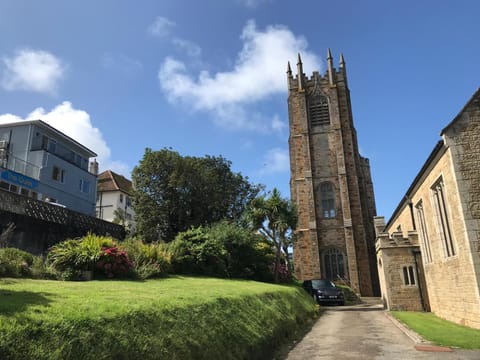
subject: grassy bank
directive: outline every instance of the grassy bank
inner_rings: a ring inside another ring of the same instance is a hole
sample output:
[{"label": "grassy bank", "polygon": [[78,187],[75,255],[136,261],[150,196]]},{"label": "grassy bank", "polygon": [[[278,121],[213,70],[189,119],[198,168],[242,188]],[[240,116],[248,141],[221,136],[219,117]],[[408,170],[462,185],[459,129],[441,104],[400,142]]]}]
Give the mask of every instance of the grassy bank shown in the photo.
[{"label": "grassy bank", "polygon": [[480,349],[480,330],[473,329],[456,324],[439,318],[432,313],[411,312],[401,311],[391,311],[392,315],[405,324],[424,338],[438,345],[448,346],[469,349]]},{"label": "grassy bank", "polygon": [[60,282],[56,281],[7,279],[0,280],[0,359],[133,359],[245,359],[266,358],[279,344],[292,335],[315,314],[314,304],[302,289],[248,281],[236,281],[207,278],[174,277],[165,279],[140,282],[122,281]]}]

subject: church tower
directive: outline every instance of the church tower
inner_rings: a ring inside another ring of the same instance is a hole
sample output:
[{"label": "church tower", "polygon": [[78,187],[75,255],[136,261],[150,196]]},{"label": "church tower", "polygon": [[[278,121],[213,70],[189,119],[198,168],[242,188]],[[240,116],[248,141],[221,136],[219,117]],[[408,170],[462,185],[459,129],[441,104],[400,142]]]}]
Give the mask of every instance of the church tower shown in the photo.
[{"label": "church tower", "polygon": [[299,53],[297,65],[297,74],[294,78],[289,62],[287,67],[289,125],[290,131],[289,142],[291,177],[290,184],[292,201],[297,204],[299,219],[296,231],[293,251],[296,275],[299,279],[328,278],[334,280],[341,278],[346,280],[354,290],[365,296],[379,295],[379,290],[374,241],[375,237],[373,222],[376,211],[369,162],[359,154],[356,131],[353,124],[350,94],[348,87],[345,61],[341,54],[338,71],[334,67],[331,53],[328,49],[327,60],[327,71],[323,76],[315,70],[310,78],[305,76],[301,59]]}]

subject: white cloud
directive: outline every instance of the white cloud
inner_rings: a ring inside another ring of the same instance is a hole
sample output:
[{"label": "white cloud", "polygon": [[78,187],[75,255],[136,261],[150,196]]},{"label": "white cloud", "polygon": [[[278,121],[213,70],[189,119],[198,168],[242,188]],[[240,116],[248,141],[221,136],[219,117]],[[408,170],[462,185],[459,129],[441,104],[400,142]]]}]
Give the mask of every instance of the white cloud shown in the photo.
[{"label": "white cloud", "polygon": [[174,21],[162,16],[158,16],[154,22],[148,27],[148,32],[152,35],[159,38],[164,39],[168,39],[171,44],[181,51],[185,51],[187,55],[191,57],[196,58],[200,56],[202,50],[200,46],[195,43],[191,41],[171,34],[171,30],[177,25]]},{"label": "white cloud", "polygon": [[180,38],[172,38],[172,43],[178,48],[185,51],[189,57],[199,57],[201,54],[202,48],[195,43],[191,41]]},{"label": "white cloud", "polygon": [[157,17],[153,23],[148,27],[148,31],[151,35],[163,38],[169,35],[172,28],[176,26],[176,23],[165,17],[161,16],[157,16]]},{"label": "white cloud", "polygon": [[[287,27],[278,25],[268,27],[263,31],[257,29],[253,21],[249,21],[243,30],[241,37],[244,46],[238,55],[234,68],[230,71],[217,73],[212,75],[206,71],[199,72],[197,80],[189,74],[184,63],[171,57],[166,58],[160,68],[158,75],[161,87],[170,102],[182,101],[192,107],[192,110],[202,110],[212,112],[216,117],[216,123],[223,123],[228,127],[232,121],[244,128],[258,128],[258,123],[252,124],[253,120],[245,117],[239,120],[232,117],[245,112],[244,107],[279,93],[287,92],[286,79],[286,64],[288,60],[296,60],[298,51],[301,53],[305,67],[304,72],[308,73],[309,69],[319,69],[321,64],[317,56],[307,49],[308,44],[304,37],[294,35]],[[270,122],[266,125],[262,123],[260,127],[268,127],[272,129],[278,129],[279,121]]]},{"label": "white cloud", "polygon": [[115,161],[111,159],[111,151],[104,139],[102,133],[98,128],[94,127],[90,119],[90,115],[85,111],[73,108],[71,102],[65,101],[47,113],[44,108],[39,107],[34,110],[24,119],[18,116],[10,114],[0,115],[0,123],[18,122],[25,120],[42,120],[98,154],[97,159],[102,170],[111,169],[124,175],[129,176],[129,169],[127,165],[119,161]]},{"label": "white cloud", "polygon": [[271,127],[274,131],[278,132],[282,132],[283,130],[287,128],[287,126],[286,122],[280,120],[279,116],[277,115],[275,115],[272,120],[271,123]]},{"label": "white cloud", "polygon": [[269,174],[288,172],[290,168],[289,156],[288,151],[282,148],[275,148],[270,150],[264,155],[263,160],[263,167],[259,171],[259,175],[271,175]]},{"label": "white cloud", "polygon": [[136,73],[142,70],[143,64],[138,60],[132,58],[124,54],[118,54],[104,53],[101,59],[102,68],[109,69],[120,72],[126,75],[131,75]]},{"label": "white cloud", "polygon": [[58,87],[59,81],[63,78],[65,70],[65,66],[62,61],[49,52],[38,50],[24,49],[16,52],[15,57],[4,57],[3,60],[5,67],[1,81],[2,88],[10,91],[15,90],[24,90],[45,93],[55,94]]}]

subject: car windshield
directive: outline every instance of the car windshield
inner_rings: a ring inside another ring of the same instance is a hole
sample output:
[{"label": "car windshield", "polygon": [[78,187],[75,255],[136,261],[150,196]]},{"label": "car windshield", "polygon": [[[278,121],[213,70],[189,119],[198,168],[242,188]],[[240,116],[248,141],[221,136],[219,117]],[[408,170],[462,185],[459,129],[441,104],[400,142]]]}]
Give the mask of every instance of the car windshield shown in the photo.
[{"label": "car windshield", "polygon": [[332,281],[327,280],[312,280],[312,286],[314,289],[325,288],[332,288],[336,286],[331,282]]}]

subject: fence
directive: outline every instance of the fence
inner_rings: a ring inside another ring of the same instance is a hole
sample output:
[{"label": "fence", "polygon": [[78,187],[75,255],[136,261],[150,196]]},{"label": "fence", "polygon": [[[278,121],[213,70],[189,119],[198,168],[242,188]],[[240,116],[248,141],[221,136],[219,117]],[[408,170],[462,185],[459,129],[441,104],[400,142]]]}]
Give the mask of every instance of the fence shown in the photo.
[{"label": "fence", "polygon": [[67,238],[73,238],[83,236],[90,232],[100,235],[109,235],[120,240],[125,237],[125,229],[120,225],[114,224],[97,218],[41,201],[29,198],[0,189],[0,232],[10,224],[12,223],[16,226],[12,237],[9,242],[9,246],[14,246],[35,253],[44,253],[50,246]]}]

